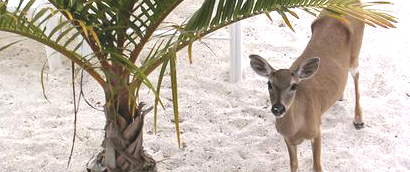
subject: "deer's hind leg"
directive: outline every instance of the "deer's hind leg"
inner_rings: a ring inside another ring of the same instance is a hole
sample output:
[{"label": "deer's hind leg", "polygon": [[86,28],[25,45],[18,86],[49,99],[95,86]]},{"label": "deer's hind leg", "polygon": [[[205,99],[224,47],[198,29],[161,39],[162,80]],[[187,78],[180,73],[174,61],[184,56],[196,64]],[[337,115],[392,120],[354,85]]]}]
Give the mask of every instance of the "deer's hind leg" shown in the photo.
[{"label": "deer's hind leg", "polygon": [[359,76],[360,76],[358,68],[358,60],[359,52],[354,52],[353,55],[352,63],[350,68],[350,72],[352,77],[354,81],[355,93],[355,115],[353,123],[356,129],[358,130],[364,127],[364,124],[362,120],[362,110],[360,104],[360,100],[359,81]]}]

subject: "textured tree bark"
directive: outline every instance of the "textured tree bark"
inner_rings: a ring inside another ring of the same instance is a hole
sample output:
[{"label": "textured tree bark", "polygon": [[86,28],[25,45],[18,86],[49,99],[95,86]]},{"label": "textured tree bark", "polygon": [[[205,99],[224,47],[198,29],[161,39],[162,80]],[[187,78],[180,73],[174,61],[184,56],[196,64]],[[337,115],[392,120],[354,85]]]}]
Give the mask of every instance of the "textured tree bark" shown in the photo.
[{"label": "textured tree bark", "polygon": [[[122,109],[122,112],[124,112],[125,107],[120,108],[121,105],[128,105],[128,103],[121,102],[117,103],[111,103],[117,101],[108,101],[114,99],[107,99],[107,102],[105,106],[105,115],[107,120],[105,129],[106,133],[105,138],[102,144],[103,151],[94,156],[87,164],[87,171],[92,172],[156,172],[156,163],[154,159],[143,150],[143,127],[145,114],[152,110],[152,106],[146,110],[142,110],[144,103],[140,103],[136,108],[134,115],[125,114],[120,114],[118,109]],[[123,118],[128,116],[133,118],[131,120]],[[128,100],[126,99],[116,99],[119,100]]]}]

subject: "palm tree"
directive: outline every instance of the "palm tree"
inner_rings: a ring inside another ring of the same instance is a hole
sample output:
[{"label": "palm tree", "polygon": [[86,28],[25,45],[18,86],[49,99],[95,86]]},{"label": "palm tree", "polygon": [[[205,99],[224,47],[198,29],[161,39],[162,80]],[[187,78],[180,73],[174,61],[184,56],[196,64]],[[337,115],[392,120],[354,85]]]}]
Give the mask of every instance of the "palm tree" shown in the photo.
[{"label": "palm tree", "polygon": [[[334,17],[343,20],[342,15],[349,15],[361,20],[372,26],[378,25],[386,28],[393,27],[394,17],[376,10],[369,9],[370,6],[389,2],[377,2],[360,4],[355,0],[218,0],[205,0],[202,5],[192,16],[178,24],[170,24],[163,21],[183,0],[48,0],[52,7],[44,7],[29,16],[28,11],[36,0],[20,0],[17,9],[7,8],[8,0],[0,0],[0,30],[17,34],[37,41],[53,49],[72,61],[73,71],[74,67],[86,71],[104,90],[106,102],[104,108],[106,118],[105,137],[103,144],[104,149],[95,160],[95,165],[101,167],[91,169],[95,171],[156,171],[155,161],[143,151],[143,133],[144,115],[153,108],[143,109],[144,103],[138,102],[140,87],[144,85],[153,91],[156,99],[154,105],[154,117],[156,122],[157,105],[162,105],[159,94],[165,71],[169,65],[172,87],[172,97],[177,138],[180,144],[178,116],[178,106],[176,64],[176,52],[187,46],[190,58],[192,53],[192,43],[200,38],[235,22],[260,14],[266,14],[269,18],[269,12],[276,11],[281,15],[287,25],[291,28],[286,13],[298,17],[291,9],[300,8],[311,14],[315,14],[321,9],[326,9],[334,12]],[[57,15],[63,16],[63,20],[54,28],[45,29],[46,23]],[[156,87],[147,77],[150,73],[160,68],[160,72]],[[153,39],[154,33],[159,27],[168,28],[168,36],[159,35]],[[90,47],[93,53],[88,55],[82,55],[78,50],[84,44]],[[1,51],[19,42],[17,41],[1,47]],[[74,41],[80,36],[83,41]]]}]

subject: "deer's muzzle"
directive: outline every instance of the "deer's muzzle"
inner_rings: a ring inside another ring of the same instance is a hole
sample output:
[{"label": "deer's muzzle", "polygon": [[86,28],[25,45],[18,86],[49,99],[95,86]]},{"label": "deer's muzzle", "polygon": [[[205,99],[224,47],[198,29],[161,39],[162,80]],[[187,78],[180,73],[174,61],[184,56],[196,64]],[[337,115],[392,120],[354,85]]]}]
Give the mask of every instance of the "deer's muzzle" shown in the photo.
[{"label": "deer's muzzle", "polygon": [[274,106],[273,104],[271,111],[275,116],[276,117],[281,117],[285,112],[285,107],[283,105],[279,104],[275,104]]}]

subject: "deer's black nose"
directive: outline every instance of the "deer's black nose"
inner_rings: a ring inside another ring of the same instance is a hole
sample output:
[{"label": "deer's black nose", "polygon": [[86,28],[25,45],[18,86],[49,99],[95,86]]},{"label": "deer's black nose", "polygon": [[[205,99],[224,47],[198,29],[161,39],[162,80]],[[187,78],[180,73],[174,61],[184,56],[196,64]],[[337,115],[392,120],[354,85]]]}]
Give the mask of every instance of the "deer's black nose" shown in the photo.
[{"label": "deer's black nose", "polygon": [[284,112],[285,114],[285,107],[283,105],[279,104],[276,104],[272,106],[271,112],[276,116],[281,116]]}]

